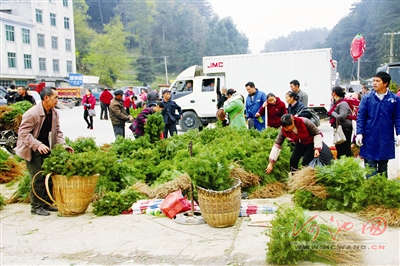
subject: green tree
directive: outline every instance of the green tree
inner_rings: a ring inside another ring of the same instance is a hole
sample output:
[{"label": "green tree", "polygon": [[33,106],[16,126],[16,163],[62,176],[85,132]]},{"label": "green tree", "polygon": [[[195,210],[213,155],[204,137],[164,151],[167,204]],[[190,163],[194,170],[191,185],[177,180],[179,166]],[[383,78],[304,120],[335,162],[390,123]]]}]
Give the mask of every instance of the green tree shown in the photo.
[{"label": "green tree", "polygon": [[[351,13],[340,21],[332,30],[326,40],[325,46],[333,48],[333,58],[338,60],[338,71],[340,72],[342,79],[354,79],[357,72],[356,63],[354,63],[349,53],[350,44],[357,33],[361,33],[364,37],[366,41],[366,50],[361,60],[360,77],[366,79],[370,78],[375,72],[377,68],[381,63],[388,62],[388,58],[384,56],[389,54],[389,37],[384,35],[384,33],[391,32],[396,32],[400,31],[400,19],[398,15],[400,12],[399,0],[378,1],[364,0],[355,4],[354,3]],[[400,51],[395,52],[399,55]]]},{"label": "green tree", "polygon": [[74,17],[75,39],[75,46],[77,70],[79,73],[86,74],[90,73],[88,62],[88,56],[90,52],[90,45],[97,36],[97,34],[94,30],[89,27],[88,20],[91,18],[87,14],[88,7],[84,0],[76,0],[73,2],[74,12]]},{"label": "green tree", "polygon": [[148,57],[139,57],[136,61],[137,76],[136,79],[141,82],[143,86],[145,86],[153,82],[155,79],[153,71],[151,67],[151,59]]},{"label": "green tree", "polygon": [[322,48],[326,38],[330,31],[326,28],[313,28],[303,31],[291,32],[287,37],[281,36],[266,42],[262,51],[263,52],[275,52],[295,50],[309,49]]},{"label": "green tree", "polygon": [[114,85],[117,79],[124,75],[129,65],[128,54],[125,45],[127,33],[123,31],[123,27],[119,17],[116,17],[108,24],[104,26],[104,34],[99,34],[98,38],[91,43],[91,52],[89,56],[89,60],[91,65],[91,72],[92,74],[100,77],[100,83],[104,84],[111,87]]},{"label": "green tree", "polygon": [[231,17],[223,18],[221,19],[216,15],[211,18],[209,25],[209,31],[207,37],[207,45],[206,49],[205,54],[210,56],[215,55],[243,54],[249,53],[248,46],[248,39],[244,33],[240,33],[237,29]]}]

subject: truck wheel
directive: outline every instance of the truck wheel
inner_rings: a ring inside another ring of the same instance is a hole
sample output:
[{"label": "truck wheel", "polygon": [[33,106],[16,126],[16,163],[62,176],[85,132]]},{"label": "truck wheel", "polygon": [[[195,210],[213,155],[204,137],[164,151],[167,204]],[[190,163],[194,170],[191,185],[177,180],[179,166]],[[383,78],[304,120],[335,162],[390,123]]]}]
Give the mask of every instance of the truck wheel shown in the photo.
[{"label": "truck wheel", "polygon": [[199,127],[201,123],[200,120],[195,112],[189,111],[184,113],[183,114],[179,124],[182,130],[185,132],[189,130],[200,128]]}]

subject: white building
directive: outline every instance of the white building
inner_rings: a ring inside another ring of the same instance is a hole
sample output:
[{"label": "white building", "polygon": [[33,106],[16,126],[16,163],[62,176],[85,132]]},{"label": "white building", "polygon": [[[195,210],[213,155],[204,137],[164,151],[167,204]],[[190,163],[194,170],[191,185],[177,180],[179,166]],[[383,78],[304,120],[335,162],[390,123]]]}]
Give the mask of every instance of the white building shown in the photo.
[{"label": "white building", "polygon": [[49,82],[55,82],[68,80],[69,73],[76,73],[76,68],[73,9],[73,5],[72,0],[0,0],[0,72],[0,86],[8,86],[11,84],[21,85],[25,86],[29,83],[43,79]]}]

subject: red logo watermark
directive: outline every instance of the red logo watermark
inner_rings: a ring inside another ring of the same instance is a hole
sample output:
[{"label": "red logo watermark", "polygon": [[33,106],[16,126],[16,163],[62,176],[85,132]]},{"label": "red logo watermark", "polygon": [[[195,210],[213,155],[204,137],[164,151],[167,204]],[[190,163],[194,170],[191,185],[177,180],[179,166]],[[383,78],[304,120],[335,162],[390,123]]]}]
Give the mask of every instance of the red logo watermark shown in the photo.
[{"label": "red logo watermark", "polygon": [[[388,224],[386,220],[382,217],[374,217],[366,223],[362,225],[362,234],[364,235],[369,232],[370,236],[377,236],[381,235],[386,231]],[[305,227],[309,234],[313,233],[315,234],[311,241],[314,241],[317,237],[319,233],[320,229],[318,224],[310,224],[314,219],[318,217],[318,214],[309,219],[296,231],[298,221],[298,217],[296,220],[292,232],[293,236],[297,236]],[[340,224],[339,220],[336,219],[336,223],[338,229],[336,232],[332,232],[332,230],[328,228],[330,234],[333,241],[336,241],[336,238],[339,232],[343,230],[351,230],[354,226],[353,222],[344,222]],[[332,223],[335,222],[335,219],[332,214],[330,220]]]}]

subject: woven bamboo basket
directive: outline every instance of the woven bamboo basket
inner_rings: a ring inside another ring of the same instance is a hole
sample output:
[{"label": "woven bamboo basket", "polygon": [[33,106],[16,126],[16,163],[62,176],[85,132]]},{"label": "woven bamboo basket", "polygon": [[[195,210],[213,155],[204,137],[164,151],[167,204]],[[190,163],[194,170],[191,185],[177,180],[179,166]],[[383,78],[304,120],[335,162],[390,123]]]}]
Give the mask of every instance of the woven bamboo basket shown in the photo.
[{"label": "woven bamboo basket", "polygon": [[240,212],[241,200],[241,182],[239,179],[235,179],[233,187],[229,189],[222,191],[218,191],[208,190],[197,186],[199,204],[202,215],[207,224],[213,227],[226,227],[231,226],[235,224]]},{"label": "woven bamboo basket", "polygon": [[[63,216],[73,216],[81,214],[85,212],[92,200],[98,179],[99,175],[90,176],[88,177],[74,176],[68,177],[61,175],[54,175],[48,174],[45,179],[45,185],[47,193],[49,196],[50,200],[56,204],[59,213]],[[52,194],[50,193],[49,182],[51,176],[53,184]],[[44,200],[40,198],[43,201],[49,205],[52,205]]]}]

